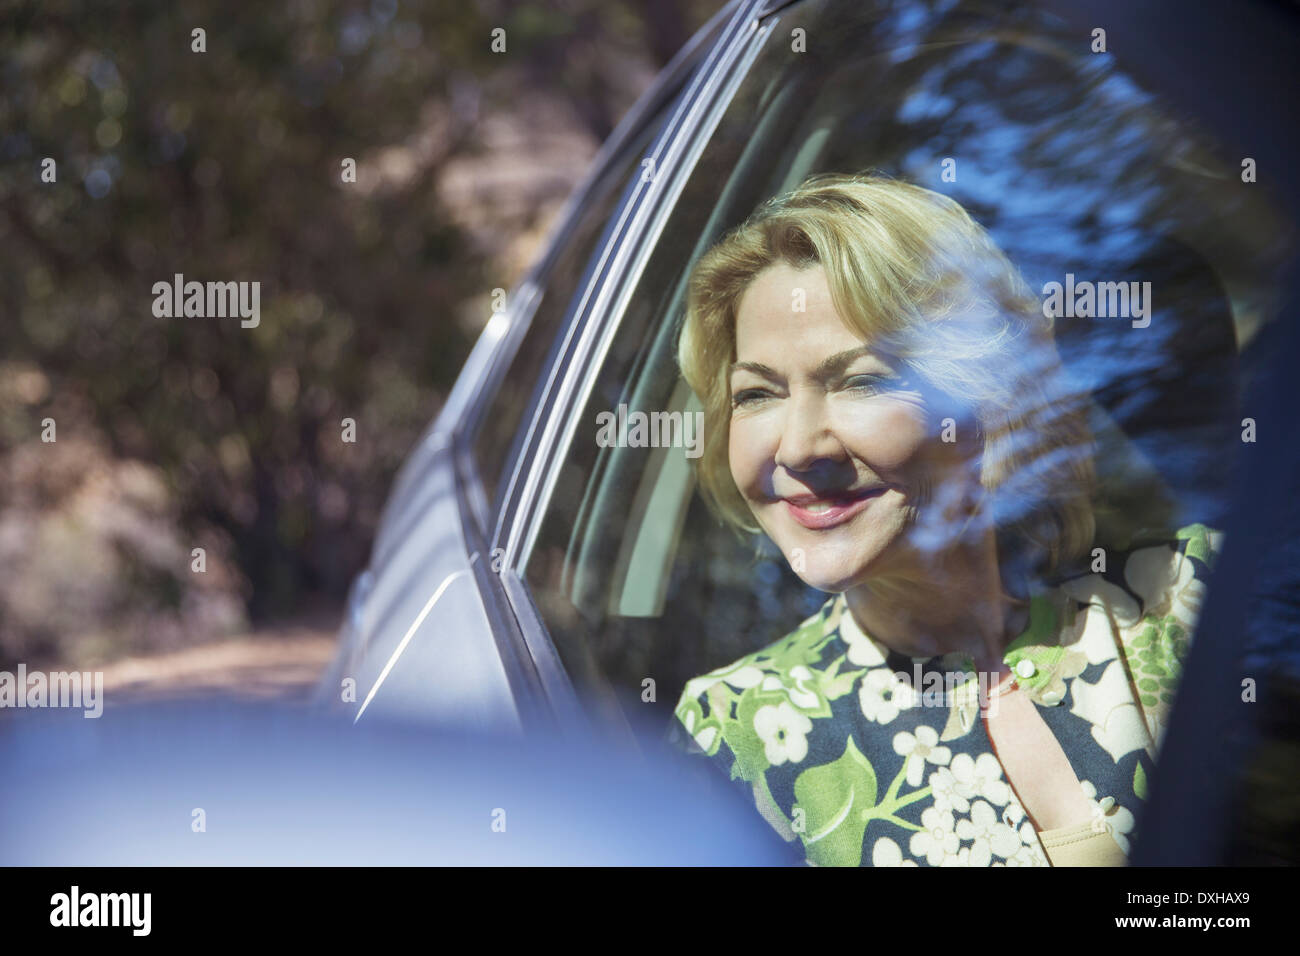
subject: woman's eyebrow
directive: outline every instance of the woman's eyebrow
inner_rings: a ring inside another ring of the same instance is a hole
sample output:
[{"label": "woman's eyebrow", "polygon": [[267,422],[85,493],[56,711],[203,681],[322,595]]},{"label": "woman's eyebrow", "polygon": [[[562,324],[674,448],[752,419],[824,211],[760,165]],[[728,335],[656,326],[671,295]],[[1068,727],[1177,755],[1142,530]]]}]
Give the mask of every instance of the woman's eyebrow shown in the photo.
[{"label": "woman's eyebrow", "polygon": [[837,353],[822,361],[814,371],[814,377],[821,379],[829,378],[841,373],[856,361],[862,358],[872,358],[883,368],[888,368],[874,354],[869,347],[859,347]]},{"label": "woman's eyebrow", "polygon": [[767,366],[760,363],[750,362],[736,362],[731,364],[729,371],[729,376],[738,371],[749,371],[759,376],[775,380],[780,377],[774,370]]},{"label": "woman's eyebrow", "polygon": [[[863,358],[871,358],[885,370],[888,375],[894,372],[867,347],[859,347],[837,353],[820,362],[812,374],[817,379],[831,378],[841,373],[855,362]],[[762,377],[777,380],[781,377],[775,370],[761,363],[744,361],[732,363],[729,370],[729,375],[739,371],[749,371]]]}]

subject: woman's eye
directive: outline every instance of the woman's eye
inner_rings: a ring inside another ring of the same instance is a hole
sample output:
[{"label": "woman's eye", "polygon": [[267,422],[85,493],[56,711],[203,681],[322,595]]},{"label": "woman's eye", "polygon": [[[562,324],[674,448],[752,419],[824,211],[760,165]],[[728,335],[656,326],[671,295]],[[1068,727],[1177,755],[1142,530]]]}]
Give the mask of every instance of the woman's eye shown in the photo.
[{"label": "woman's eye", "polygon": [[852,376],[844,380],[843,385],[846,389],[857,391],[867,391],[871,392],[884,391],[892,385],[891,381],[879,375],[861,374]]},{"label": "woman's eye", "polygon": [[739,390],[732,395],[732,407],[736,408],[759,401],[769,394],[763,389],[751,388]]}]

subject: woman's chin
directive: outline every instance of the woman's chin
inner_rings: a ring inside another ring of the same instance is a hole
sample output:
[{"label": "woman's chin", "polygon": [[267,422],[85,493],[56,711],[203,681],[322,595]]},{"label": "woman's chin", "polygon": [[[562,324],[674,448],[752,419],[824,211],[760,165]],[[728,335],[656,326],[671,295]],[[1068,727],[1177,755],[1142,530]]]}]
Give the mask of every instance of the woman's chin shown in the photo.
[{"label": "woman's chin", "polygon": [[837,593],[851,588],[872,572],[878,560],[877,549],[871,547],[872,542],[840,536],[819,540],[809,540],[808,536],[789,534],[774,539],[791,569],[808,586],[830,593]]},{"label": "woman's chin", "polygon": [[892,555],[903,528],[902,521],[866,521],[862,515],[842,526],[818,532],[811,532],[774,521],[766,529],[770,539],[776,543],[792,570],[809,586],[830,593],[838,593],[852,588],[882,571],[886,564],[893,564]]},{"label": "woman's chin", "polygon": [[859,570],[849,571],[845,569],[821,568],[810,568],[806,567],[801,570],[797,564],[791,561],[791,567],[799,578],[808,586],[827,593],[837,594],[849,590],[859,583],[862,576]]}]

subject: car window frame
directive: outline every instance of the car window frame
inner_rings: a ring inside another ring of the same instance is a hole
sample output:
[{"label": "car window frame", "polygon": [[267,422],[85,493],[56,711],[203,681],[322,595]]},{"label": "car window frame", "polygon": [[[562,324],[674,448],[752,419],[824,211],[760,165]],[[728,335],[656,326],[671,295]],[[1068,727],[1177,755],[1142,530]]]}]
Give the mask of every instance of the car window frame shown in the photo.
[{"label": "car window frame", "polygon": [[[533,423],[545,423],[541,435],[531,435],[516,475],[527,472],[522,487],[512,488],[496,531],[507,533],[493,539],[494,554],[499,554],[503,564],[496,576],[507,595],[521,640],[529,649],[559,720],[587,731],[593,729],[593,713],[583,705],[523,574],[554,491],[560,465],[610,347],[629,312],[630,302],[695,166],[787,8],[801,6],[804,0],[748,0],[741,8],[692,82],[688,97],[650,149],[649,156],[665,175],[655,181],[658,191],[637,185],[619,217],[627,223],[605,251],[617,254],[589,289],[598,299],[587,306],[579,337],[556,361],[567,373],[549,394]],[[633,730],[625,724],[602,728],[635,743]]]},{"label": "car window frame", "polygon": [[[745,4],[730,27],[730,34],[695,80],[699,87],[649,152],[661,174],[656,180],[657,190],[638,187],[625,214],[628,222],[614,262],[608,263],[578,340],[564,359],[568,374],[553,395],[538,446],[532,449],[526,479],[516,493],[508,535],[499,540],[504,564],[498,577],[509,598],[523,641],[531,650],[561,719],[590,730],[593,714],[583,706],[523,574],[552,494],[562,460],[610,345],[628,312],[628,303],[697,162],[770,34],[772,23],[762,23],[755,14],[763,0]],[[623,733],[632,741],[630,727],[605,727],[606,732]]]},{"label": "car window frame", "polygon": [[[683,97],[691,80],[725,31],[728,21],[746,0],[729,0],[688,42],[663,69],[599,149],[582,180],[565,201],[541,257],[507,295],[507,309],[492,316],[480,334],[485,354],[479,362],[467,361],[466,371],[471,388],[454,412],[449,440],[456,448],[461,477],[469,491],[469,515],[495,539],[499,526],[485,491],[474,446],[507,371],[528,334],[558,260],[564,255],[596,190],[614,166],[625,160],[627,149],[664,108]],[[583,272],[569,298],[580,304],[587,296],[598,272],[597,265],[619,236],[607,225],[603,234],[597,238]],[[566,339],[581,319],[581,307],[569,307],[569,315],[563,319],[556,338]],[[540,409],[535,401],[524,410],[519,423],[520,430],[530,429]],[[517,469],[523,449],[505,464],[500,480],[506,481]],[[622,196],[616,201],[611,222],[616,223],[628,201],[626,185]],[[553,378],[559,361],[542,366],[540,378]]]},{"label": "car window frame", "polygon": [[[593,169],[570,202],[545,256],[510,297],[515,312],[503,313],[512,328],[486,327],[483,335],[498,335],[484,361],[486,370],[458,410],[448,440],[466,550],[485,611],[509,669],[531,686],[548,707],[530,709],[531,715],[560,727],[590,728],[587,715],[521,577],[518,544],[521,528],[533,526],[546,504],[527,477],[555,465],[556,414],[566,423],[574,407],[574,389],[594,381],[587,368],[592,338],[622,316],[626,296],[635,285],[659,231],[647,232],[647,219],[653,215],[660,228],[740,81],[727,75],[746,53],[745,69],[761,47],[754,12],[764,0],[732,0],[684,47],[593,162]],[[643,176],[634,174],[574,293],[572,306],[557,337],[563,345],[541,373],[547,381],[520,422],[525,438],[507,468],[506,487],[498,514],[490,514],[473,449],[473,439],[540,301],[541,282],[578,220],[591,189],[649,116],[663,105],[680,82],[677,101],[646,153],[657,172],[649,190]],[[690,148],[690,164],[678,169],[683,146]]]},{"label": "car window frame", "polygon": [[629,301],[699,158],[770,33],[775,21],[761,22],[751,11],[764,6],[764,0],[753,0],[738,17],[727,48],[716,51],[725,57],[695,79],[703,87],[673,120],[649,152],[661,174],[648,188],[640,181],[623,215],[628,222],[623,239],[611,245],[616,261],[605,263],[604,276],[591,288],[597,295],[576,341],[560,362],[568,372],[549,396],[548,415],[537,418],[547,425],[538,447],[534,448],[524,486],[518,489],[513,504],[518,520],[511,522],[510,535],[501,540],[507,567],[521,572],[533,545],[557,478],[559,464],[578,423],[575,418],[586,403],[609,347],[627,315]]}]

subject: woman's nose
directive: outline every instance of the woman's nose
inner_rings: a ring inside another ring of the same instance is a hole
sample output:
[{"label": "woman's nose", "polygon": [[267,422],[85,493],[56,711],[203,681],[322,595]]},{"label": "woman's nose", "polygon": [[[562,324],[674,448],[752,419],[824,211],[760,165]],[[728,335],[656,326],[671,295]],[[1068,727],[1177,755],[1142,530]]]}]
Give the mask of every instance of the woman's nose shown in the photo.
[{"label": "woman's nose", "polygon": [[776,464],[792,472],[808,472],[819,462],[832,462],[841,460],[845,454],[843,446],[834,433],[824,396],[808,389],[790,396],[787,402],[780,441],[775,458]]}]

